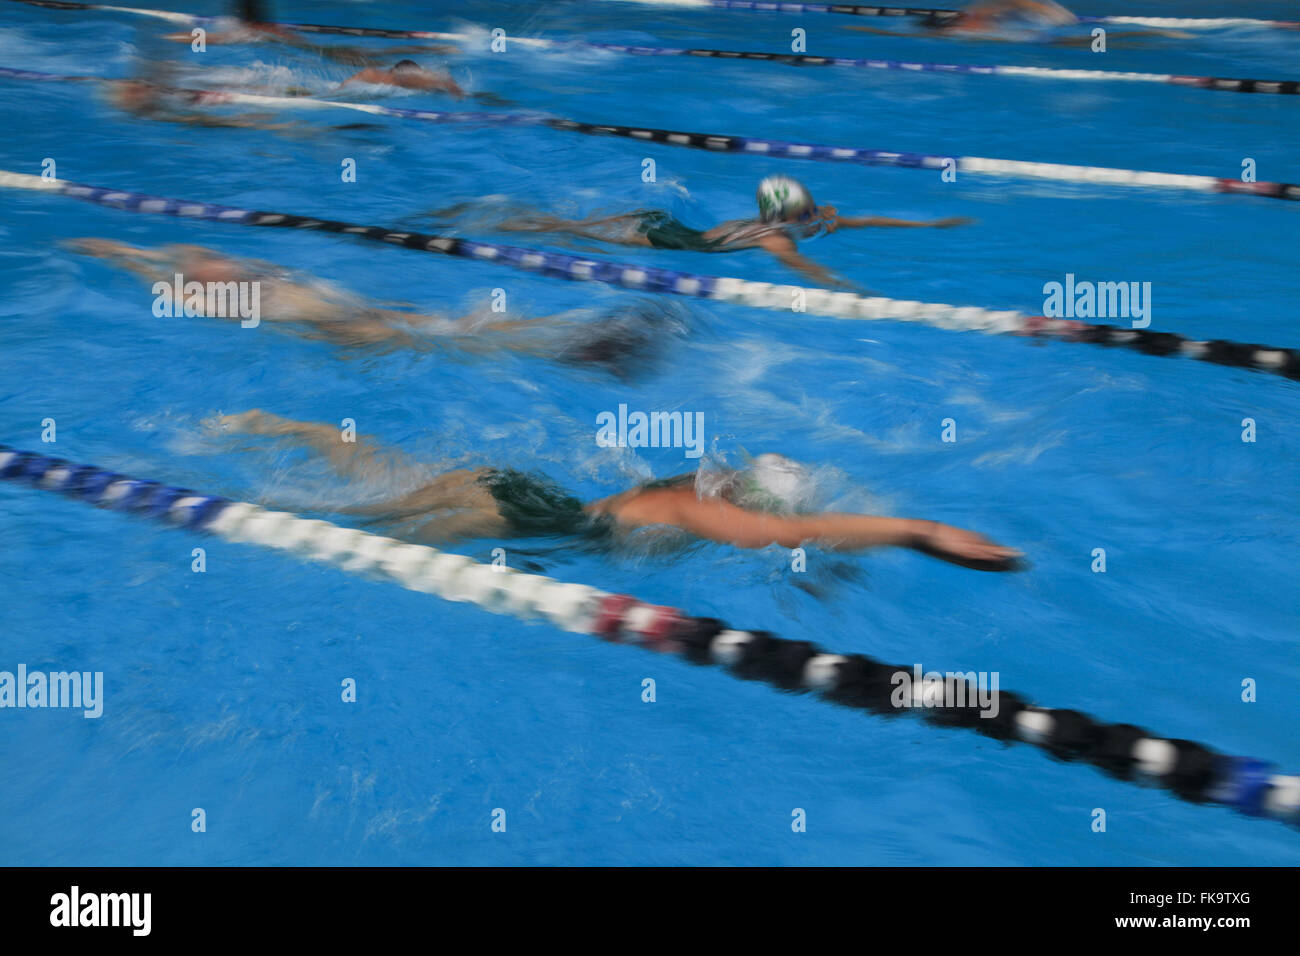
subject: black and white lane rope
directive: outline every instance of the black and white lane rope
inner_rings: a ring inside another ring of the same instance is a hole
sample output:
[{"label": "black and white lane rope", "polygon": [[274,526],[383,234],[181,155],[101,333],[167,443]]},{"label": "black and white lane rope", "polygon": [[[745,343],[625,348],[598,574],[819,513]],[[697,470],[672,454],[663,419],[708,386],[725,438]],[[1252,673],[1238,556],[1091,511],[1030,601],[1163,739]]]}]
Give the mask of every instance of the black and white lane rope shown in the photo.
[{"label": "black and white lane rope", "polygon": [[1273,765],[1258,759],[1226,756],[1194,741],[1159,737],[1133,724],[1109,724],[1076,710],[1039,707],[1016,693],[977,687],[965,678],[910,680],[916,668],[889,665],[862,654],[835,654],[808,641],[784,639],[766,631],[733,629],[716,619],[690,616],[678,610],[586,586],[482,564],[464,556],[240,502],[0,445],[0,479],[232,541],[284,551],[352,573],[390,581],[402,587],[526,620],[541,619],[563,630],[679,655],[692,663],[717,665],[742,678],[765,682],[787,691],[815,693],[832,702],[891,717],[915,710],[935,724],[972,730],[997,740],[1029,742],[1059,760],[1088,763],[1119,779],[1154,784],[1189,802],[1222,804],[1246,814],[1300,824],[1300,777],[1277,774]]},{"label": "black and white lane rope", "polygon": [[115,209],[234,224],[331,232],[418,250],[495,263],[564,279],[599,282],[641,291],[684,295],[789,313],[797,296],[803,302],[801,313],[850,320],[888,320],[919,323],[953,330],[1046,337],[1106,346],[1131,348],[1149,355],[1180,356],[1222,365],[1265,371],[1300,381],[1300,350],[1221,340],[1201,341],[1166,332],[1112,326],[998,310],[909,301],[691,273],[568,255],[542,250],[325,219],[153,196],[141,193],[79,184],[28,174],[0,171],[0,187],[58,194]]},{"label": "black and white lane rope", "polygon": [[[617,44],[571,39],[554,39],[508,35],[494,36],[486,31],[478,33],[406,30],[279,22],[273,25],[306,33],[394,39],[423,39],[459,43],[470,49],[489,49],[496,42],[562,53],[573,50],[596,50],[638,56],[678,56],[734,61],[757,61],[799,66],[823,66],[906,72],[925,75],[997,76],[1072,81],[1130,82],[1165,84],[1211,91],[1294,95],[1300,92],[1300,81],[1081,69],[1007,65],[956,64],[770,52]],[[173,22],[209,23],[210,18],[131,8],[57,2],[53,0],[17,0],[34,6],[123,12],[153,16]]]},{"label": "black and white lane rope", "polygon": [[[1143,189],[1164,189],[1199,193],[1241,195],[1295,201],[1300,200],[1300,184],[1264,181],[1245,181],[1236,178],[951,155],[816,144],[731,135],[579,121],[537,113],[420,110],[306,97],[283,97],[221,91],[159,88],[202,106],[245,104],[300,110],[341,109],[430,123],[493,126],[529,125],[594,136],[610,136],[711,152],[775,158],[914,169],[937,173],[952,172],[958,175],[1055,181]],[[42,73],[23,69],[0,68],[0,78],[35,80],[88,80],[92,77]]]},{"label": "black and white lane rope", "polygon": [[[959,19],[963,11],[947,8],[928,8],[904,6],[793,2],[781,0],[605,0],[603,1],[683,8],[738,10],[743,12],[800,14],[824,13],[886,18],[923,18],[935,23]],[[1210,30],[1249,27],[1283,29],[1300,29],[1300,21],[1234,17],[1202,18],[1099,15],[1082,15],[1077,18],[1080,22],[1173,29]],[[58,0],[12,0],[26,5],[51,9],[111,12],[154,17],[178,23],[197,23],[212,22],[222,18],[161,10]],[[448,35],[428,31],[282,22],[276,21],[269,25],[322,34],[399,39],[442,39]]]},{"label": "black and white lane rope", "polygon": [[[760,13],[784,13],[791,14],[824,13],[869,17],[900,18],[923,18],[938,23],[956,20],[961,17],[963,11],[949,8],[929,8],[888,5],[868,5],[804,2],[787,2],[783,0],[604,0],[604,2],[616,2],[687,9],[718,9]],[[1300,29],[1300,21],[1233,17],[1205,18],[1136,16],[1103,16],[1081,15],[1076,18],[1082,23],[1099,23],[1172,29],[1209,30],[1248,27],[1283,29]]]}]

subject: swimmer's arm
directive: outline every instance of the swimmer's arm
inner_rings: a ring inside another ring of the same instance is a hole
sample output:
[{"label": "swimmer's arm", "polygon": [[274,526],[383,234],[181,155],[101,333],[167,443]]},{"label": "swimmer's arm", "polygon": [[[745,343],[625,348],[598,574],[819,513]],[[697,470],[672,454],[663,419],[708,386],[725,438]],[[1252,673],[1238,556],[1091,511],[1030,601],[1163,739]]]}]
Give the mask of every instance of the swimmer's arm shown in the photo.
[{"label": "swimmer's arm", "polygon": [[983,570],[1011,570],[1021,552],[997,544],[973,532],[931,521],[838,513],[804,516],[781,516],[745,510],[720,499],[673,498],[674,524],[702,538],[748,548],[759,548],[774,544],[791,549],[810,541],[835,550],[861,550],[884,546],[907,547],[952,563]]},{"label": "swimmer's arm", "polygon": [[79,254],[105,259],[137,258],[161,261],[169,257],[162,250],[140,247],[116,240],[91,237],[63,240],[61,245]]},{"label": "swimmer's arm", "polygon": [[798,272],[823,285],[839,286],[844,284],[843,280],[830,270],[800,254],[795,245],[789,238],[779,233],[764,236],[758,240],[758,245],[767,251],[784,264]]},{"label": "swimmer's arm", "polygon": [[124,270],[149,281],[158,281],[164,278],[163,264],[173,257],[164,250],[137,247],[113,240],[90,238],[66,240],[62,245],[77,253],[106,261]]},{"label": "swimmer's arm", "polygon": [[946,228],[974,223],[973,219],[966,217],[948,217],[927,221],[917,221],[875,216],[835,216],[833,228],[906,227],[919,227]]},{"label": "swimmer's arm", "polygon": [[450,75],[444,73],[438,80],[433,89],[442,91],[450,94],[459,99],[463,99],[467,95],[462,87],[460,87]]}]

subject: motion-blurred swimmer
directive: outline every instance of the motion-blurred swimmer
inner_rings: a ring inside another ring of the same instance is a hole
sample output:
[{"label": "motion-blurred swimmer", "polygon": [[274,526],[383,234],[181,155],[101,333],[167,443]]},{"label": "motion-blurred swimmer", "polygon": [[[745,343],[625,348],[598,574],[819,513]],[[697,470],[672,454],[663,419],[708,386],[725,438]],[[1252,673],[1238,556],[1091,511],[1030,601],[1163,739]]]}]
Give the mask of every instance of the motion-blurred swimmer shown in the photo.
[{"label": "motion-blurred swimmer", "polygon": [[[811,543],[833,550],[853,551],[886,546],[910,548],[952,563],[979,570],[1004,571],[1018,569],[1021,552],[995,543],[974,532],[931,521],[844,513],[796,513],[790,504],[801,480],[800,466],[778,455],[759,455],[751,468],[724,474],[702,495],[694,472],[648,483],[586,505],[545,478],[511,469],[484,468],[449,470],[411,492],[384,503],[328,509],[362,517],[387,526],[408,540],[438,544],[476,538],[562,537],[593,542],[609,541],[619,533],[656,526],[674,528],[699,538],[743,548],[796,547]],[[258,410],[214,418],[212,424],[229,432],[277,437],[321,455],[340,476],[356,481],[367,479],[395,459],[392,453],[363,440],[344,442],[336,426],[292,420]]]},{"label": "motion-blurred swimmer", "polygon": [[[973,221],[960,216],[927,221],[914,221],[875,216],[841,216],[833,206],[817,206],[805,185],[784,175],[765,178],[757,188],[758,218],[727,221],[704,231],[688,226],[662,210],[639,210],[619,215],[573,220],[537,213],[511,218],[491,226],[506,231],[558,233],[623,245],[721,254],[759,247],[793,269],[821,284],[846,285],[845,281],[828,269],[800,254],[796,240],[843,228],[886,227],[923,227],[944,228],[966,224]],[[445,216],[462,212],[469,204],[462,204],[434,215]]]},{"label": "motion-blurred swimmer", "polygon": [[1024,26],[1043,27],[1075,24],[1079,21],[1074,14],[1053,0],[981,0],[962,9],[956,17],[933,14],[922,21],[922,26],[929,29],[963,32],[995,31],[1005,26]]},{"label": "motion-blurred swimmer", "polygon": [[[223,29],[204,33],[204,45],[248,44],[266,42],[276,42],[346,64],[357,65],[379,62],[397,53],[458,53],[459,47],[444,45],[430,45],[390,48],[382,55],[357,47],[314,43],[289,27],[271,22],[267,6],[262,0],[236,0],[233,17],[222,20]],[[192,43],[194,38],[192,32],[178,32],[165,35],[165,39],[182,43]]]},{"label": "motion-blurred swimmer", "polygon": [[[596,367],[624,379],[639,373],[685,326],[669,309],[626,298],[595,320],[582,321],[559,315],[530,319],[506,319],[484,310],[456,318],[382,307],[324,281],[264,261],[234,258],[201,246],[180,244],[148,249],[109,239],[83,238],[65,242],[72,251],[107,261],[153,284],[172,285],[176,276],[202,284],[258,283],[261,319],[291,325],[302,336],[348,347],[431,349],[447,343],[468,354],[511,351],[574,365]],[[207,302],[196,303],[202,315],[213,318],[241,319],[217,308],[209,315]]]},{"label": "motion-blurred swimmer", "polygon": [[[1085,45],[1092,42],[1091,36],[1078,37],[1062,36],[1054,32],[1056,28],[1078,24],[1079,20],[1072,12],[1053,0],[980,0],[962,9],[956,16],[934,12],[920,21],[921,29],[934,36],[1015,42],[1041,42],[1060,45]],[[1107,40],[1155,36],[1187,38],[1193,35],[1178,31],[1153,30],[1141,31],[1107,32]],[[912,34],[853,24],[848,29],[880,35],[897,36],[912,36]]]},{"label": "motion-blurred swimmer", "polygon": [[106,80],[103,87],[107,101],[114,106],[134,116],[155,121],[218,128],[245,128],[269,131],[281,131],[306,128],[300,123],[273,120],[269,114],[244,113],[229,115],[214,113],[198,107],[220,104],[222,95],[201,91],[176,89],[145,79]]},{"label": "motion-blurred swimmer", "polygon": [[342,85],[356,82],[380,85],[390,85],[413,90],[447,92],[458,98],[464,98],[466,94],[447,72],[429,70],[408,59],[398,62],[390,69],[368,68],[364,69],[343,81]]}]

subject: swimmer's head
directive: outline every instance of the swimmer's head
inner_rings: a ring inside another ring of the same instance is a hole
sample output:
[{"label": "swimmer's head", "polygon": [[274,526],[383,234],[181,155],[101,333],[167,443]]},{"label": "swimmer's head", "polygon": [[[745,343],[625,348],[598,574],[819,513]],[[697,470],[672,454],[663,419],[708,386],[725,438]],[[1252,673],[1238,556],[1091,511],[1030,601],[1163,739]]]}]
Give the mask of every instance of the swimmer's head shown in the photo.
[{"label": "swimmer's head", "polygon": [[812,497],[814,490],[810,472],[806,467],[784,456],[773,453],[763,453],[753,459],[748,469],[731,472],[720,487],[719,493],[730,502],[746,510],[780,514],[797,513],[805,509]]},{"label": "swimmer's head", "polygon": [[757,200],[762,222],[794,222],[810,219],[816,211],[816,205],[810,192],[802,183],[790,177],[779,175],[765,178],[758,186]]},{"label": "swimmer's head", "polygon": [[778,510],[795,510],[801,498],[807,491],[809,475],[807,469],[798,463],[781,455],[773,453],[763,453],[754,458],[749,474],[755,490],[764,493],[781,506]]},{"label": "swimmer's head", "polygon": [[561,349],[560,360],[569,364],[596,367],[624,381],[631,381],[652,366],[665,350],[670,340],[681,336],[686,330],[684,314],[679,307],[656,300],[644,299],[623,303],[603,313],[596,321],[583,324],[577,332],[573,342]]},{"label": "swimmer's head", "polygon": [[237,14],[240,20],[250,23],[264,23],[268,21],[264,4],[259,0],[238,0],[237,7]]},{"label": "swimmer's head", "polygon": [[404,59],[395,64],[390,71],[395,75],[412,75],[425,72],[423,68],[413,61],[409,59]]}]

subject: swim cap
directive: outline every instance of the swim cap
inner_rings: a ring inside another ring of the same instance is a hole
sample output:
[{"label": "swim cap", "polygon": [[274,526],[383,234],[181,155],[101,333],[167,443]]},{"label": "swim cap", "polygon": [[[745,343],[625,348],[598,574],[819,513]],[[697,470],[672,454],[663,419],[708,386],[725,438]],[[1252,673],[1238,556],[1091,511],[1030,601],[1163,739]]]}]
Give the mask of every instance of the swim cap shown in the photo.
[{"label": "swim cap", "polygon": [[765,453],[756,457],[748,470],[736,474],[735,481],[728,494],[732,503],[749,510],[781,514],[795,513],[801,509],[809,495],[809,473],[804,466],[779,454]]},{"label": "swim cap", "polygon": [[392,72],[397,73],[404,73],[422,71],[423,68],[413,61],[409,59],[405,59],[395,64],[392,68]]},{"label": "swim cap", "polygon": [[757,200],[762,221],[766,222],[785,221],[792,221],[811,214],[816,207],[812,195],[802,183],[790,177],[780,175],[764,178],[757,188]]},{"label": "swim cap", "polygon": [[686,328],[679,306],[651,299],[640,299],[622,303],[606,311],[594,322],[584,323],[575,330],[573,342],[561,351],[559,358],[566,363],[597,366],[625,381],[630,381],[659,357],[670,338],[682,336]]}]

